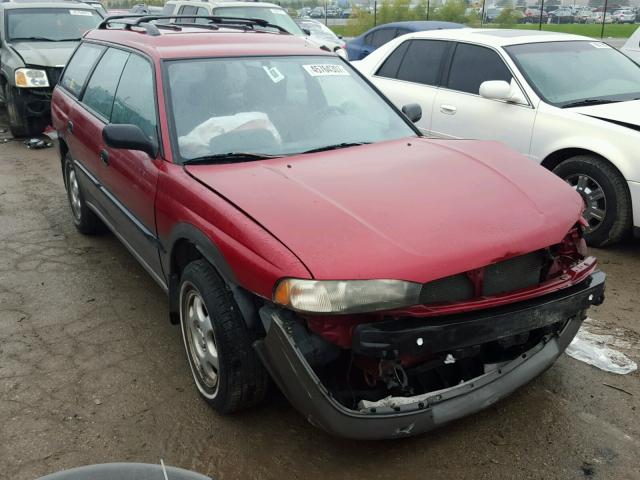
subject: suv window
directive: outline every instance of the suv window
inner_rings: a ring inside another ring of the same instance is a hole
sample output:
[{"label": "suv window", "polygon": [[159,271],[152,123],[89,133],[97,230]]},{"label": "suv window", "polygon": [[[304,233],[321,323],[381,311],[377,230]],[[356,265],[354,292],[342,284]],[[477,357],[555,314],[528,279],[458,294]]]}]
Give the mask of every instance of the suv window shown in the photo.
[{"label": "suv window", "polygon": [[378,77],[379,76],[390,78],[396,78],[399,67],[406,52],[408,47],[411,42],[405,41],[398,46],[385,61],[380,68],[377,73]]},{"label": "suv window", "polygon": [[412,40],[409,45],[398,70],[396,78],[402,80],[434,86],[438,83],[442,62],[448,47],[448,42],[444,41],[428,40]]},{"label": "suv window", "polygon": [[130,54],[121,50],[110,48],[102,57],[95,69],[87,85],[82,101],[83,103],[108,121],[111,115],[111,111],[116,90],[121,75],[126,62]]},{"label": "suv window", "polygon": [[385,44],[391,40],[396,37],[396,28],[384,28],[374,32],[370,44],[377,48]]},{"label": "suv window", "polygon": [[457,45],[451,65],[448,82],[448,88],[451,89],[474,94],[479,94],[480,84],[485,81],[494,80],[502,80],[510,82],[512,78],[511,73],[497,53],[491,49],[479,46],[461,43]]},{"label": "suv window", "polygon": [[68,65],[60,82],[63,87],[76,97],[79,95],[83,88],[87,78],[96,62],[105,48],[96,44],[84,43],[75,52]]},{"label": "suv window", "polygon": [[151,65],[148,61],[137,55],[131,53],[123,72],[117,90],[111,116],[111,123],[118,124],[135,124],[151,139],[157,139],[157,129],[154,79]]},{"label": "suv window", "polygon": [[[178,15],[196,15],[196,10],[197,10],[195,6],[183,6],[178,10]],[[181,19],[180,22],[183,23],[194,23],[196,19]]]}]

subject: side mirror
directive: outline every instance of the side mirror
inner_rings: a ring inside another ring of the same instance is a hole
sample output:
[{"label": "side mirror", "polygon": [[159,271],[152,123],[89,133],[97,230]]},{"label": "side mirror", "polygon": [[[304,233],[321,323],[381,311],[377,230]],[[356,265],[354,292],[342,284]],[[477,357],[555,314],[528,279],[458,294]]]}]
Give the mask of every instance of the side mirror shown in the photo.
[{"label": "side mirror", "polygon": [[420,105],[416,103],[411,103],[413,104],[408,104],[403,106],[401,110],[410,121],[414,123],[418,122],[422,117],[422,110]]},{"label": "side mirror", "polygon": [[493,81],[486,81],[481,84],[479,90],[479,94],[484,98],[495,100],[500,100],[515,103],[527,103],[515,81],[510,84],[502,80],[497,80]]},{"label": "side mirror", "polygon": [[310,29],[306,28],[302,28],[303,33],[305,33],[305,35],[310,36],[311,34],[311,33]]},{"label": "side mirror", "polygon": [[343,35],[338,35],[338,37],[339,39],[343,39]]},{"label": "side mirror", "polygon": [[127,124],[109,124],[103,128],[102,134],[103,139],[107,146],[118,149],[138,150],[146,153],[152,158],[156,158],[158,151],[158,147],[157,142],[150,140],[137,125]]}]

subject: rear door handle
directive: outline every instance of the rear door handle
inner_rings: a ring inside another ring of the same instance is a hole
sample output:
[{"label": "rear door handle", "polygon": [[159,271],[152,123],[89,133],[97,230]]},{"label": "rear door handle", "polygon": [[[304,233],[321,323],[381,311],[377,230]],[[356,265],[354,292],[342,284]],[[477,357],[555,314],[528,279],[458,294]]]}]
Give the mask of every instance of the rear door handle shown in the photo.
[{"label": "rear door handle", "polygon": [[450,105],[449,105],[444,104],[440,106],[440,111],[445,114],[452,115],[454,115],[457,111],[457,107]]},{"label": "rear door handle", "polygon": [[73,123],[70,121],[68,121],[66,125],[66,129],[69,134],[72,134],[73,132]]},{"label": "rear door handle", "polygon": [[109,164],[109,154],[107,150],[103,149],[100,153],[100,158],[104,165],[108,166]]}]

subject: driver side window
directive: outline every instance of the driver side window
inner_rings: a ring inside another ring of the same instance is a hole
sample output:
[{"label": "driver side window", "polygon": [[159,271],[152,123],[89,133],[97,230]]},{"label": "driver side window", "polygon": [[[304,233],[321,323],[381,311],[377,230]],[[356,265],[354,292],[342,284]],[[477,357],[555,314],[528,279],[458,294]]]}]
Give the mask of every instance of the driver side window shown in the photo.
[{"label": "driver side window", "polygon": [[488,48],[469,44],[459,43],[456,48],[451,64],[447,86],[450,89],[473,94],[478,95],[480,86],[484,81],[497,80],[502,80],[510,83],[512,79],[511,73],[501,58],[495,51]]}]

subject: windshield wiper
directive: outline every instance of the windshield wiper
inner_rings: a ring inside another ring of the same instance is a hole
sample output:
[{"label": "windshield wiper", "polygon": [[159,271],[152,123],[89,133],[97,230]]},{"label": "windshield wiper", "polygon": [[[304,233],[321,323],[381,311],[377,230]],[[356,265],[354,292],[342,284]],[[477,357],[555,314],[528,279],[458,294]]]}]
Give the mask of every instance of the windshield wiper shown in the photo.
[{"label": "windshield wiper", "polygon": [[585,106],[597,105],[613,103],[619,103],[619,100],[607,99],[596,99],[589,98],[573,102],[564,105],[560,108],[567,108]]},{"label": "windshield wiper", "polygon": [[344,148],[355,146],[370,144],[372,142],[342,142],[344,143],[335,144],[316,148],[308,150],[301,152],[301,154],[320,152],[339,149]]},{"label": "windshield wiper", "polygon": [[182,162],[183,165],[187,165],[211,163],[232,163],[238,161],[258,160],[276,158],[282,157],[282,155],[273,155],[257,153],[241,152],[230,152],[228,153],[209,155],[187,159]]},{"label": "windshield wiper", "polygon": [[82,38],[65,38],[57,39],[45,37],[35,36],[29,37],[21,37],[11,38],[11,41],[40,41],[53,42],[76,41],[80,41]]},{"label": "windshield wiper", "polygon": [[32,36],[30,37],[19,37],[11,38],[10,41],[42,41],[53,42],[58,41],[58,40],[46,37]]}]

